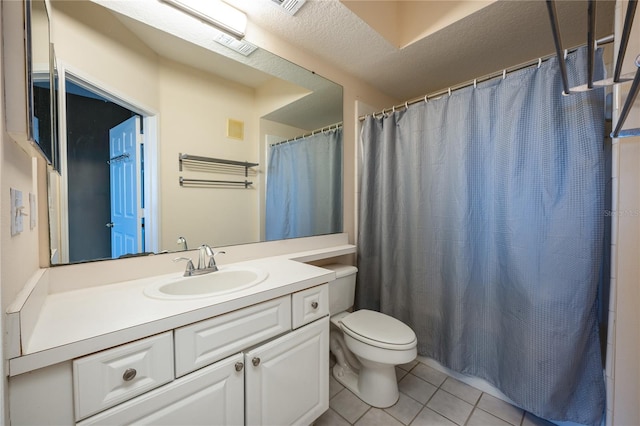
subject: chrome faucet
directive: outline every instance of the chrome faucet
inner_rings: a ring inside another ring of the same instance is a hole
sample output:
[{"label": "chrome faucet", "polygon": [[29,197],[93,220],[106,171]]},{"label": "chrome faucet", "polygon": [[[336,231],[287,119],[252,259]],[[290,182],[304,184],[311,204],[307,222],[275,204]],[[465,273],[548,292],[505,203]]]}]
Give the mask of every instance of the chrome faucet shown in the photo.
[{"label": "chrome faucet", "polygon": [[184,251],[188,250],[187,242],[185,238],[181,236],[180,236],[177,241],[177,242],[179,249],[179,250]]},{"label": "chrome faucet", "polygon": [[[214,252],[209,245],[204,244],[199,247],[199,257],[197,271],[202,271],[201,274],[205,273],[214,272],[219,270],[216,264],[215,259],[215,255],[220,254],[225,254],[225,251]],[[208,262],[206,259],[208,255]]]},{"label": "chrome faucet", "polygon": [[215,261],[215,255],[220,254],[225,254],[225,251],[214,252],[209,245],[203,244],[198,249],[198,262],[197,269],[194,265],[192,259],[185,257],[178,257],[172,260],[176,262],[185,260],[187,263],[184,275],[186,277],[205,274],[218,271],[218,268]]}]

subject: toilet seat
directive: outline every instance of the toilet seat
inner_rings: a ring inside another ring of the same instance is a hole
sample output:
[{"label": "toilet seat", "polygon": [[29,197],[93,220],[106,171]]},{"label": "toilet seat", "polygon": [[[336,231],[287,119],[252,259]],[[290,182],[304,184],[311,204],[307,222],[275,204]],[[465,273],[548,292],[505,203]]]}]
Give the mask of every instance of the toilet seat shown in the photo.
[{"label": "toilet seat", "polygon": [[378,312],[362,309],[347,315],[340,320],[342,331],[352,337],[361,342],[378,348],[403,351],[412,349],[416,347],[417,341],[416,336],[412,329],[402,322],[390,316]]}]

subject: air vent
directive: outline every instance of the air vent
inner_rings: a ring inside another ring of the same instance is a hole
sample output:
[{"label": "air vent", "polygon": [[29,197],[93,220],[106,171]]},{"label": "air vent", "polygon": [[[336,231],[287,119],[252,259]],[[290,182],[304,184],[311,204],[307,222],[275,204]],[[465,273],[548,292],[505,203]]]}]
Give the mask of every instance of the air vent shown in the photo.
[{"label": "air vent", "polygon": [[272,2],[279,6],[282,10],[291,15],[295,15],[295,14],[302,6],[307,0],[272,0]]},{"label": "air vent", "polygon": [[224,34],[221,34],[213,40],[245,56],[248,56],[255,51],[257,47],[247,42],[233,38]]}]

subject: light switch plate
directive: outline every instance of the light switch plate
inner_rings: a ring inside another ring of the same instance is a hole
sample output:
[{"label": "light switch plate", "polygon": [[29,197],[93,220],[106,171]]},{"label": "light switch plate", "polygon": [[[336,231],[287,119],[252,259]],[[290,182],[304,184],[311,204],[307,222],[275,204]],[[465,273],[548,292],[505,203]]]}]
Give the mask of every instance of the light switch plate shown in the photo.
[{"label": "light switch plate", "polygon": [[37,213],[36,206],[36,199],[35,194],[31,193],[29,193],[29,200],[30,210],[29,214],[30,220],[30,229],[34,229],[36,226]]},{"label": "light switch plate", "polygon": [[23,231],[23,215],[22,209],[24,208],[22,200],[22,191],[10,188],[11,202],[11,235],[14,236]]}]

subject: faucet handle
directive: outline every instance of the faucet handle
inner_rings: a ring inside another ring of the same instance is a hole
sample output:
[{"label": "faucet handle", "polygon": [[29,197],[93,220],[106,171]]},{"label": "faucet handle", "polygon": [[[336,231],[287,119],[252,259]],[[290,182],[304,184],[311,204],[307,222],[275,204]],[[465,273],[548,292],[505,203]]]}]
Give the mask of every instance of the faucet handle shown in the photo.
[{"label": "faucet handle", "polygon": [[192,276],[195,269],[192,259],[185,257],[178,257],[173,259],[173,262],[186,261],[187,263],[185,271],[184,276]]},{"label": "faucet handle", "polygon": [[212,249],[210,246],[206,244],[202,244],[199,248],[199,249],[204,251],[204,252],[207,256],[211,256],[214,254]]},{"label": "faucet handle", "polygon": [[216,252],[212,252],[212,253],[209,259],[208,267],[214,269],[216,272],[218,269],[215,260],[215,255],[220,254],[226,254],[226,252],[224,251],[220,251]]}]

